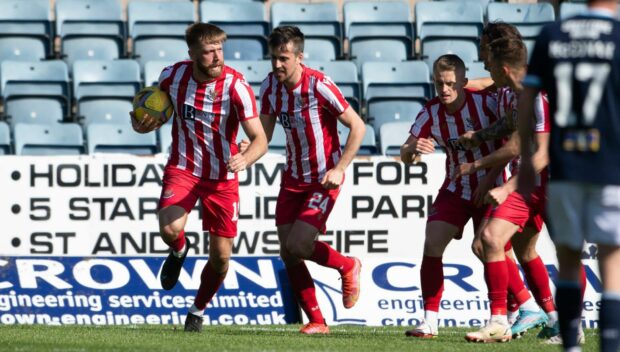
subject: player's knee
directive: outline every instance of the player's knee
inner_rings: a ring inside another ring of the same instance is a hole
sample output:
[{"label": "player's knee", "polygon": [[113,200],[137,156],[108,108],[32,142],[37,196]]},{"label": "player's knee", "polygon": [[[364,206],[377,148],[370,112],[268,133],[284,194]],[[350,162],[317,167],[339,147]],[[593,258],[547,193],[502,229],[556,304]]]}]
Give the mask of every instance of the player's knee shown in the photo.
[{"label": "player's knee", "polygon": [[304,241],[294,240],[289,239],[286,245],[286,249],[288,253],[297,258],[307,259],[311,257],[312,251],[311,242],[310,245]]},{"label": "player's knee", "polygon": [[481,235],[481,240],[486,253],[488,251],[494,252],[499,251],[503,252],[504,250],[505,244],[498,236],[493,234],[488,228],[485,228]]},{"label": "player's knee", "polygon": [[230,259],[230,255],[228,255],[219,253],[217,254],[211,254],[209,258],[209,261],[215,271],[218,272],[222,273],[227,271]]},{"label": "player's knee", "polygon": [[178,228],[172,224],[167,224],[165,225],[160,225],[160,234],[163,239],[167,242],[176,240],[179,234],[183,229],[182,228]]}]

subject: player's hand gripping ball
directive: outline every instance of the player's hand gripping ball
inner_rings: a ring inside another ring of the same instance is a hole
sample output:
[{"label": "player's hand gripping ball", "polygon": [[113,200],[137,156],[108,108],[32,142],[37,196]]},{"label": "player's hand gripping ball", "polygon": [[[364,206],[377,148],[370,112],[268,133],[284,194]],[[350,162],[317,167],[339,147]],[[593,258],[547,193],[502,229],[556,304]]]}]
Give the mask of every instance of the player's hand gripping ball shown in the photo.
[{"label": "player's hand gripping ball", "polygon": [[158,119],[163,125],[172,115],[174,110],[171,102],[166,92],[163,91],[156,86],[146,87],[137,93],[133,100],[133,107],[136,121],[141,121],[144,117],[146,113],[153,118]]}]

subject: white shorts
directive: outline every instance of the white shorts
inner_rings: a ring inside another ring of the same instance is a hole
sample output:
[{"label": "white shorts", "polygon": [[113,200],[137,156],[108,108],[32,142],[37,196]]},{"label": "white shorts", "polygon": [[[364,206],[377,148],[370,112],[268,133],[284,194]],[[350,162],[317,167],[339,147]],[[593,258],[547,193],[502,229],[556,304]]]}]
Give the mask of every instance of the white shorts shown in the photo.
[{"label": "white shorts", "polygon": [[551,182],[548,187],[547,217],[550,224],[549,232],[556,245],[562,245],[578,251],[582,249],[584,241],[592,243],[616,246],[620,246],[620,186],[614,185],[597,185],[574,182]]}]

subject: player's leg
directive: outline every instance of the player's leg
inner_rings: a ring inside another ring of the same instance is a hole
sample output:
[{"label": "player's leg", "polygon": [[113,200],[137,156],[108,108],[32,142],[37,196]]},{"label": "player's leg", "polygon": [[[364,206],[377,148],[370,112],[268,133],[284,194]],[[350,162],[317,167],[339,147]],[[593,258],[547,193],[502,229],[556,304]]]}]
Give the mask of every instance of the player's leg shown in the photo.
[{"label": "player's leg", "polygon": [[547,209],[549,230],[552,239],[556,245],[559,267],[558,278],[556,282],[556,301],[561,339],[564,349],[577,349],[582,308],[581,287],[580,280],[582,271],[581,258],[581,251],[586,231],[584,221],[587,205],[585,189],[579,183],[563,182],[553,182],[549,184]]},{"label": "player's leg", "polygon": [[361,263],[358,258],[344,256],[325,242],[318,240],[317,235],[325,232],[325,224],[335,204],[340,189],[328,190],[319,185],[310,187],[303,193],[303,204],[299,211],[288,236],[286,245],[287,251],[299,258],[310,260],[320,265],[337,270],[341,274],[343,304],[345,308],[352,308],[358,300],[360,289],[360,279]]},{"label": "player's leg", "polygon": [[187,255],[190,244],[185,237],[184,229],[187,219],[189,213],[195,204],[198,197],[193,191],[198,183],[198,179],[192,175],[187,175],[183,171],[172,168],[166,168],[164,174],[162,190],[159,202],[159,209],[158,213],[160,233],[163,241],[172,249],[165,261],[161,271],[160,280],[162,287],[166,290],[172,289],[176,284],[184,261]]},{"label": "player's leg", "polygon": [[522,266],[529,287],[532,292],[537,303],[547,315],[547,321],[546,326],[542,329],[538,335],[539,338],[549,339],[559,335],[558,316],[550,286],[549,279],[549,275],[546,267],[536,250],[536,246],[539,236],[539,230],[542,226],[542,221],[540,221],[540,225],[526,226],[521,234],[513,237],[512,241],[515,253]]},{"label": "player's leg", "polygon": [[601,300],[601,307],[599,319],[600,325],[601,347],[601,351],[606,352],[617,352],[620,348],[620,247],[607,245],[599,244],[598,250],[599,268],[603,284],[603,292]]},{"label": "player's leg", "polygon": [[483,244],[485,281],[488,288],[488,296],[490,301],[491,317],[487,325],[477,331],[466,334],[466,340],[474,342],[505,342],[511,339],[512,335],[507,318],[507,296],[509,280],[507,259],[505,256],[505,247],[511,237],[519,228],[519,226],[501,218],[492,217],[482,231],[481,238]]},{"label": "player's leg", "polygon": [[330,332],[321,311],[316,296],[315,285],[304,260],[297,257],[288,251],[286,244],[287,244],[288,236],[292,228],[292,224],[278,225],[278,235],[280,243],[280,256],[284,263],[289,281],[294,294],[300,306],[308,318],[309,323],[304,325],[300,330],[301,333],[308,334],[325,334]]},{"label": "player's leg", "polygon": [[592,186],[589,193],[589,202],[587,212],[587,224],[588,242],[598,243],[599,267],[603,288],[599,321],[599,325],[601,340],[601,351],[605,352],[612,351],[618,351],[620,346],[620,186],[609,185],[605,186]]},{"label": "player's leg", "polygon": [[237,234],[237,225],[239,204],[238,185],[237,181],[225,181],[221,182],[201,181],[203,216],[203,230],[209,231],[209,258],[202,271],[200,283],[194,302],[187,315],[185,326],[185,331],[201,331],[204,310],[223,282],[227,273],[233,245],[234,238]]},{"label": "player's leg", "polygon": [[423,323],[406,332],[406,336],[424,338],[432,338],[438,336],[438,313],[444,286],[444,280],[443,263],[442,259],[445,249],[452,239],[462,231],[459,227],[444,221],[430,221],[426,223],[424,250],[424,254],[420,269],[420,274],[422,295],[424,302],[425,317]]}]

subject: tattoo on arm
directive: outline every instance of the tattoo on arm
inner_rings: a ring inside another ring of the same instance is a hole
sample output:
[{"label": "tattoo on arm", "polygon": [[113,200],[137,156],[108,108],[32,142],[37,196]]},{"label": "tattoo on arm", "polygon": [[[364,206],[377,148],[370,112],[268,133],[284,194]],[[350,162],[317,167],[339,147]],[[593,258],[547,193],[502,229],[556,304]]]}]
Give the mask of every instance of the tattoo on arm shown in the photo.
[{"label": "tattoo on arm", "polygon": [[483,129],[476,131],[475,134],[476,137],[483,141],[490,141],[500,139],[511,135],[515,130],[516,132],[517,124],[516,112],[511,113],[513,114],[508,114],[491,125]]}]

